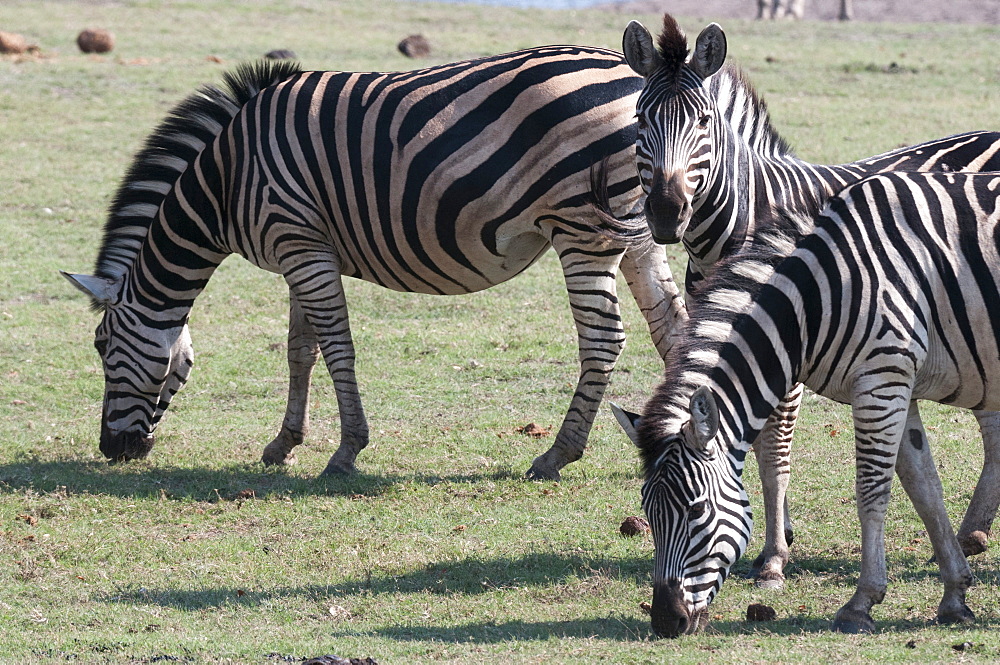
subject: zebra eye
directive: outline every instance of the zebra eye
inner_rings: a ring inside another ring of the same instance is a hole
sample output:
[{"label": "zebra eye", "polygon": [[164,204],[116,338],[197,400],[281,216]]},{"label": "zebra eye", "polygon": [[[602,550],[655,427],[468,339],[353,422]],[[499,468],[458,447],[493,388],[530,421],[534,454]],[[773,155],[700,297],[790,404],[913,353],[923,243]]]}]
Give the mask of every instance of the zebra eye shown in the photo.
[{"label": "zebra eye", "polygon": [[704,129],[708,128],[711,119],[709,115],[705,114],[700,117],[698,124],[699,128]]},{"label": "zebra eye", "polygon": [[635,117],[638,125],[640,129],[645,129],[647,125],[646,117],[641,113],[637,113]]},{"label": "zebra eye", "polygon": [[706,512],[708,507],[707,505],[707,501],[703,500],[693,503],[689,508],[689,517],[692,519],[697,519],[703,516]]}]

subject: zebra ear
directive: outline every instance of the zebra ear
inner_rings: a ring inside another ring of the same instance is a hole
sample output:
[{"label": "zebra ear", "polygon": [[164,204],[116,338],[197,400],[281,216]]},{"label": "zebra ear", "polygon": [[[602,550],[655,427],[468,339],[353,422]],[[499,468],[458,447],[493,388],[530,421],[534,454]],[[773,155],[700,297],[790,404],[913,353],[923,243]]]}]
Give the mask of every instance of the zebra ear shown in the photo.
[{"label": "zebra ear", "polygon": [[652,35],[639,21],[632,20],[626,28],[623,38],[623,50],[627,63],[636,73],[646,78],[663,63],[663,58],[655,48]]},{"label": "zebra ear", "polygon": [[610,407],[620,425],[634,445],[638,445],[638,441],[637,428],[639,424],[640,415],[626,410],[613,402],[609,402]]},{"label": "zebra ear", "polygon": [[710,23],[699,35],[696,41],[696,45],[689,64],[692,70],[704,80],[715,73],[721,68],[725,61],[727,53],[727,40],[721,27],[716,23]]},{"label": "zebra ear", "polygon": [[73,274],[62,271],[59,272],[64,277],[79,290],[87,295],[96,302],[103,305],[111,304],[115,300],[119,290],[119,280],[113,280],[101,277],[78,274]]},{"label": "zebra ear", "polygon": [[687,436],[685,438],[692,447],[699,450],[705,450],[718,433],[720,425],[720,418],[715,396],[707,386],[702,386],[695,391],[690,400],[690,407],[691,419],[685,428]]}]

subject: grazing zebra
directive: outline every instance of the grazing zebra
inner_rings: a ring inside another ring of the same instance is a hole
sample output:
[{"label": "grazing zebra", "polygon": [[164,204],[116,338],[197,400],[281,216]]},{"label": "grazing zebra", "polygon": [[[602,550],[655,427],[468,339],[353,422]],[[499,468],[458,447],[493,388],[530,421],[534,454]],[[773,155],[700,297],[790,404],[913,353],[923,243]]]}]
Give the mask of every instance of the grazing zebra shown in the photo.
[{"label": "grazing zebra", "polygon": [[942,491],[915,400],[925,399],[970,409],[1000,410],[1000,173],[962,174],[895,172],[870,177],[841,191],[829,201],[817,219],[788,217],[761,231],[753,246],[723,263],[700,294],[668,363],[667,377],[647,405],[638,426],[638,442],[646,473],[641,499],[652,529],[656,551],[653,578],[652,628],[660,635],[675,636],[694,629],[748,542],[753,521],[741,474],[750,445],[789,389],[798,381],[836,401],[851,404],[855,430],[857,509],[862,528],[862,562],[857,592],[837,613],[832,628],[845,632],[872,632],[871,608],[883,599],[887,587],[883,525],[895,469],[929,533],[946,591],[936,613],[939,623],[969,622],[975,617],[965,604],[965,591],[973,579],[944,508]]},{"label": "grazing zebra", "polygon": [[582,455],[591,425],[625,338],[614,282],[620,268],[651,329],[656,349],[664,356],[683,306],[661,248],[630,248],[607,235],[590,205],[590,166],[608,156],[615,165],[610,192],[624,214],[640,214],[642,193],[634,169],[634,106],[641,84],[618,53],[597,48],[545,47],[397,74],[299,71],[282,63],[245,68],[227,78],[228,91],[207,90],[184,102],[153,134],[120,185],[106,228],[95,275],[66,275],[104,313],[94,338],[106,375],[100,450],[113,461],[148,455],[157,423],[192,368],[193,354],[186,324],[191,307],[220,262],[231,253],[285,277],[291,292],[289,360],[292,382],[283,432],[265,450],[265,461],[287,462],[304,431],[309,373],[319,347],[335,383],[341,422],[341,443],[324,472],[349,472],[370,438],[355,379],[353,349],[341,279],[348,275],[401,291],[449,295],[482,290],[518,275],[552,246],[559,256],[579,337],[581,373],[569,410],[552,448],[534,460],[529,477],[558,478],[560,469]]},{"label": "grazing zebra", "polygon": [[[662,243],[683,242],[689,256],[685,288],[689,300],[696,295],[721,258],[736,252],[754,237],[761,219],[779,210],[812,218],[827,198],[845,186],[871,174],[887,170],[940,171],[1000,170],[1000,132],[974,132],[943,138],[847,164],[829,166],[812,164],[796,157],[771,124],[766,106],[738,69],[724,65],[727,49],[725,33],[715,23],[702,30],[689,61],[687,40],[674,19],[666,14],[658,44],[641,24],[633,21],[626,29],[623,41],[626,60],[646,81],[637,106],[639,129],[636,149],[638,170],[647,198],[644,212],[654,240]],[[792,533],[786,502],[792,433],[802,397],[802,386],[796,386],[781,404],[754,447],[760,465],[765,504],[765,546],[754,564],[758,586],[781,587]],[[981,552],[1000,499],[1000,489],[975,496],[959,532],[968,554]],[[997,453],[988,457],[987,466],[1000,464],[1000,413],[976,412],[988,447]],[[1000,465],[983,472],[1000,478]]]}]

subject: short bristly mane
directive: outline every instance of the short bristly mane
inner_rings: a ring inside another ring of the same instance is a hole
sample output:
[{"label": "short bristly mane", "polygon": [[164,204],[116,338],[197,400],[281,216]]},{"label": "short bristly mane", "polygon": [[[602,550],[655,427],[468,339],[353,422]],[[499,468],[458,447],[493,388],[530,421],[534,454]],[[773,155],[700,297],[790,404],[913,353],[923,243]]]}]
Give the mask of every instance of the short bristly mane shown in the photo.
[{"label": "short bristly mane", "polygon": [[689,400],[691,395],[717,367],[717,351],[727,340],[740,315],[750,311],[753,300],[781,262],[793,252],[802,235],[801,230],[812,223],[812,218],[800,219],[776,210],[773,219],[769,219],[743,250],[722,260],[716,270],[688,305],[692,315],[680,332],[678,340],[666,360],[666,380],[658,387],[645,407],[639,426],[640,457],[647,478],[665,449],[664,431],[680,431],[680,426],[689,419]]},{"label": "short bristly mane", "polygon": [[678,74],[682,66],[686,63],[689,51],[686,37],[676,21],[670,14],[664,14],[663,21],[663,27],[657,41],[657,48],[663,60],[663,69],[668,73],[674,76]]},{"label": "short bristly mane", "polygon": [[127,170],[112,200],[105,225],[103,239],[97,256],[94,275],[110,279],[118,278],[128,270],[135,258],[164,198],[183,171],[223,129],[243,106],[262,89],[275,84],[301,71],[297,63],[285,61],[247,63],[224,75],[222,87],[205,86],[175,106],[149,136]]}]

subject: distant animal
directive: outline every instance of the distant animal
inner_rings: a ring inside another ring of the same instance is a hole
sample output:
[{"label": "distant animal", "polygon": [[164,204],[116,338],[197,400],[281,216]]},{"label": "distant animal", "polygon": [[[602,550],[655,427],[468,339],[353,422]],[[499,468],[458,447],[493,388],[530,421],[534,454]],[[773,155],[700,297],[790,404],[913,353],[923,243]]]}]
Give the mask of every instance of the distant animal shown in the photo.
[{"label": "distant animal", "polygon": [[385,73],[303,71],[285,60],[263,63],[228,74],[225,91],[209,87],[181,103],[152,134],[123,179],[112,204],[93,275],[67,275],[103,314],[94,339],[106,373],[100,449],[112,461],[144,457],[152,449],[154,429],[192,368],[193,354],[187,323],[191,306],[221,261],[232,253],[285,277],[290,289],[288,408],[280,434],[264,449],[264,463],[291,463],[307,429],[309,376],[321,351],[334,382],[340,411],[341,442],[324,473],[352,473],[358,453],[369,443],[369,430],[355,379],[355,358],[341,278],[356,277],[400,291],[447,295],[480,291],[518,275],[553,246],[559,257],[579,338],[581,373],[567,414],[551,448],[533,461],[529,477],[558,479],[561,468],[581,456],[612,370],[626,340],[616,292],[616,272],[624,273],[662,357],[684,307],[661,248],[631,248],[605,232],[590,204],[591,166],[605,157],[613,163],[610,193],[623,215],[641,215],[641,191],[634,167],[635,101],[642,83],[617,52],[594,48],[555,45],[413,71]]},{"label": "distant animal", "polygon": [[[716,23],[703,29],[689,58],[686,38],[671,15],[664,16],[662,33],[656,41],[639,22],[629,23],[623,38],[626,60],[646,81],[637,103],[638,135],[636,148],[637,164],[644,191],[648,194],[643,211],[653,239],[662,243],[683,242],[688,255],[685,288],[688,300],[694,299],[719,262],[753,240],[761,221],[780,211],[812,218],[831,194],[869,175],[886,170],[943,171],[1000,170],[1000,132],[971,132],[934,140],[846,164],[831,166],[812,164],[797,157],[772,125],[766,106],[742,73],[726,62],[727,36]],[[755,445],[764,493],[766,529],[764,549],[754,563],[758,586],[781,586],[793,533],[785,498],[789,480],[791,439],[802,398],[802,386],[796,386],[778,407]],[[988,534],[1000,500],[1000,485],[986,485],[974,497],[959,532],[970,555],[984,550],[981,535]],[[990,451],[983,471],[984,477],[1000,477],[1000,413],[975,412]]]},{"label": "distant animal", "polygon": [[723,263],[698,296],[678,344],[669,357],[666,378],[646,406],[638,425],[638,440],[646,476],[641,498],[654,538],[652,625],[657,634],[675,638],[696,626],[750,539],[752,518],[742,476],[746,452],[790,387],[800,382],[828,398],[851,405],[854,422],[857,508],[862,527],[861,570],[856,593],[836,614],[832,629],[850,633],[874,631],[870,609],[882,600],[887,588],[883,526],[893,474],[897,472],[930,537],[946,591],[936,613],[939,623],[966,623],[975,619],[964,600],[973,579],[944,507],[942,488],[915,400],[929,400],[970,409],[1000,410],[1000,174],[894,172],[871,177],[850,186],[830,199],[817,219],[778,214],[775,223],[758,229],[756,243]]},{"label": "distant animal", "polygon": [[[758,0],[758,20],[787,18],[802,19],[805,13],[805,0]],[[840,0],[839,20],[845,21],[853,19],[853,0]]]}]

